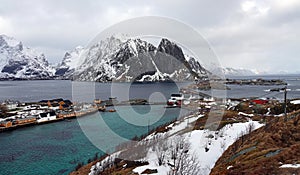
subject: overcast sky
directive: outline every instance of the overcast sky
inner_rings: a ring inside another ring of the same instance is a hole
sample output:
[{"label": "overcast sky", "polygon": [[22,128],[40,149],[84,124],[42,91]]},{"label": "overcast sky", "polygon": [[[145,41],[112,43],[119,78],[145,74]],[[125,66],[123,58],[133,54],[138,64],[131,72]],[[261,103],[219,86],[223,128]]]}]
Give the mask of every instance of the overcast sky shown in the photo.
[{"label": "overcast sky", "polygon": [[154,0],[150,1],[136,0],[113,0],[107,1],[83,0],[0,0],[0,34],[5,34],[14,37],[22,42],[27,46],[35,48],[39,51],[45,53],[49,61],[53,63],[60,62],[66,50],[71,50],[79,45],[85,46],[94,37],[103,30],[111,25],[126,19],[142,16],[153,15],[173,18],[185,23],[193,27],[207,39],[211,46],[215,51],[222,65],[226,67],[243,68],[251,69],[260,71],[275,72],[285,71],[292,72],[300,72],[300,61],[299,57],[300,49],[300,0],[228,0],[224,1],[210,0]]}]

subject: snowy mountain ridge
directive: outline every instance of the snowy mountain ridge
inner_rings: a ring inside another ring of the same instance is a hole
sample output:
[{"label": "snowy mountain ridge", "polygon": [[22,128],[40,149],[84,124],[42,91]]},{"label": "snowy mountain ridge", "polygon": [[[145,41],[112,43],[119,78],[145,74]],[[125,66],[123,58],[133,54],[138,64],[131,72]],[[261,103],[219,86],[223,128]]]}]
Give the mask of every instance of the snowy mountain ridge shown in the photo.
[{"label": "snowy mountain ridge", "polygon": [[79,46],[74,49],[74,50],[66,52],[63,58],[61,63],[60,63],[56,66],[55,75],[57,76],[61,76],[63,75],[68,78],[71,77],[75,70],[79,64],[81,60],[80,61],[80,56],[84,49],[82,46]]},{"label": "snowy mountain ridge", "polygon": [[44,54],[40,53],[33,49],[25,46],[19,41],[11,37],[4,35],[0,35],[0,78],[3,79],[42,79],[48,79],[52,78],[55,70],[52,66],[50,66]]},{"label": "snowy mountain ridge", "polygon": [[[0,79],[52,79],[56,78],[73,79],[83,81],[98,81],[102,82],[113,81],[125,82],[132,81],[167,81],[171,80],[178,81],[192,80],[195,77],[200,78],[206,76],[207,72],[205,68],[194,58],[185,54],[182,48],[170,40],[163,38],[157,47],[150,43],[137,38],[128,38],[116,36],[112,36],[91,46],[86,48],[79,46],[73,50],[66,52],[61,62],[56,66],[51,66],[48,62],[44,54],[23,45],[23,43],[11,37],[4,35],[0,35]],[[231,76],[239,76],[256,75],[257,72],[245,69],[223,68],[219,68],[223,74]]]},{"label": "snowy mountain ridge", "polygon": [[70,78],[68,71],[72,70],[72,66],[68,66],[72,61],[77,62],[79,56],[81,61],[75,69],[73,69],[73,79],[83,81],[98,81],[102,82],[113,81],[123,82],[136,81],[144,82],[145,81],[181,81],[192,80],[196,77],[197,78],[205,77],[207,72],[194,58],[185,56],[182,49],[177,45],[167,39],[162,39],[157,48],[152,44],[137,38],[130,38],[126,40],[122,40],[112,35],[111,37],[97,43],[88,48],[82,49],[80,53],[73,54],[67,54],[57,70],[56,74],[60,74],[65,69],[66,74],[61,74],[66,77]]},{"label": "snowy mountain ridge", "polygon": [[247,69],[241,68],[231,68],[225,67],[227,68],[222,68],[222,70],[224,74],[224,75],[233,76],[245,76],[258,75],[259,73],[255,71]]}]

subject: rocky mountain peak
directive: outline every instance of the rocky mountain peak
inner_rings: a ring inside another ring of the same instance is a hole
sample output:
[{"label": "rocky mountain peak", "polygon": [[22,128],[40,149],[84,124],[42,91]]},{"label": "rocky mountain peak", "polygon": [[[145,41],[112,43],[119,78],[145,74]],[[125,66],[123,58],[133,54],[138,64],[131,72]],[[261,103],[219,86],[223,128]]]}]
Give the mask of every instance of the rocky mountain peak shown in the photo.
[{"label": "rocky mountain peak", "polygon": [[165,38],[163,38],[160,43],[158,47],[158,51],[164,53],[165,53],[176,58],[180,61],[182,62],[186,60],[182,50],[178,45],[173,42],[172,42]]},{"label": "rocky mountain peak", "polygon": [[150,43],[149,43],[138,38],[136,39],[128,39],[125,43],[121,44],[121,46],[117,52],[116,52],[114,61],[112,61],[112,64],[116,64],[118,62],[122,64],[132,57],[137,57],[141,54],[143,54],[155,51],[156,49],[156,47]]},{"label": "rocky mountain peak", "polygon": [[50,79],[53,75],[53,68],[49,64],[44,54],[40,53],[35,50],[28,47],[24,47],[23,43],[11,37],[4,35],[0,35],[0,78],[3,79],[8,79],[6,78],[13,79]]},{"label": "rocky mountain peak", "polygon": [[156,47],[152,44],[139,38],[129,38],[124,41],[113,36],[84,49],[81,56],[84,61],[82,63],[75,71],[73,75],[73,79],[84,81],[110,81],[114,80],[122,82],[131,81],[167,81],[171,80],[176,81],[180,81],[193,80],[193,77],[205,76],[206,70],[195,60],[188,62],[181,48],[173,42],[163,38],[158,47]]},{"label": "rocky mountain peak", "polygon": [[9,49],[13,49],[17,51],[21,51],[23,50],[23,46],[22,42],[15,39],[15,38],[4,35],[0,35],[0,48],[6,49],[11,48]]}]

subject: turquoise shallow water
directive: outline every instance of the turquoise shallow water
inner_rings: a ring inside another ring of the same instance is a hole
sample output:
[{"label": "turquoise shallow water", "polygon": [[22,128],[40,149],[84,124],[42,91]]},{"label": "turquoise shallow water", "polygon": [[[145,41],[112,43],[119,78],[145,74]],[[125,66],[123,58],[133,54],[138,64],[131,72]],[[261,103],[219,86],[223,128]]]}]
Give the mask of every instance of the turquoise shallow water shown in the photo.
[{"label": "turquoise shallow water", "polygon": [[[1,175],[32,175],[45,174],[50,175],[63,174],[67,174],[73,170],[78,162],[87,162],[88,159],[94,157],[95,153],[103,154],[102,150],[93,145],[82,131],[77,120],[74,119],[70,122],[64,121],[60,122],[24,128],[8,132],[0,133],[0,159]],[[99,138],[104,149],[113,149],[120,141],[116,140],[103,130],[103,125],[107,126],[118,135],[126,138],[130,138],[146,134],[148,130],[148,126],[137,126],[124,121],[118,114],[125,114],[131,117],[143,117],[144,114],[150,111],[150,106],[134,106],[132,111],[127,107],[118,107],[117,113],[98,113],[80,118],[80,124],[88,130],[89,135]],[[179,116],[180,109],[167,109],[159,121],[150,126],[150,129],[171,121]],[[145,121],[151,120],[151,116],[159,115],[164,106],[158,105],[154,105],[149,116],[148,114],[149,119],[145,119]],[[99,123],[99,118],[103,119],[104,123]]]}]

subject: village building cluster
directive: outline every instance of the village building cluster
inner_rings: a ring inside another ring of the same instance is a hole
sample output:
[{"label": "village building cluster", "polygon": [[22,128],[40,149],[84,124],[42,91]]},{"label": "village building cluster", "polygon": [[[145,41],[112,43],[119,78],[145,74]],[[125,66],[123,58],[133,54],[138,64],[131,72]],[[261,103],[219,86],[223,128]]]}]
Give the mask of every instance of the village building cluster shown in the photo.
[{"label": "village building cluster", "polygon": [[67,118],[71,118],[89,113],[89,112],[96,111],[92,104],[76,104],[76,111],[73,104],[70,100],[66,100],[59,98],[60,99],[44,100],[37,102],[24,103],[13,101],[4,101],[1,105],[0,111],[1,115],[0,122],[0,130],[14,129],[15,128],[29,125],[46,123],[51,122],[62,120]]}]

